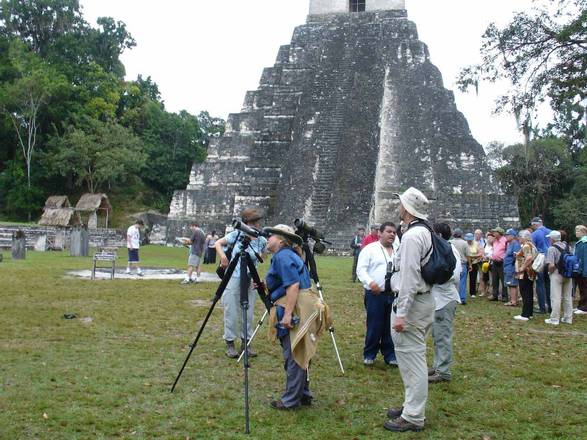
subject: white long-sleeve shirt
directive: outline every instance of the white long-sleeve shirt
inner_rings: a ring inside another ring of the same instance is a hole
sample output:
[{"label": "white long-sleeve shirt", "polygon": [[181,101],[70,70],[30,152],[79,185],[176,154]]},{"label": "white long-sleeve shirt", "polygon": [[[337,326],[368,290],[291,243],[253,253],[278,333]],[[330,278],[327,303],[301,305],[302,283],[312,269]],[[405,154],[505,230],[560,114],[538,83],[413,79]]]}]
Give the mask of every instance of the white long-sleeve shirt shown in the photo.
[{"label": "white long-sleeve shirt", "polygon": [[421,267],[428,262],[430,257],[429,252],[432,245],[431,234],[428,229],[422,226],[412,226],[404,233],[399,250],[395,259],[396,271],[399,267],[399,277],[397,290],[399,291],[396,303],[397,311],[395,316],[402,317],[406,317],[417,293],[421,293],[430,292],[431,286],[426,283],[423,278],[421,272]]},{"label": "white long-sleeve shirt", "polygon": [[459,289],[461,270],[467,270],[467,266],[463,267],[461,263],[460,253],[451,242],[451,246],[456,259],[456,263],[453,275],[446,283],[433,285],[431,289],[431,294],[433,295],[435,302],[435,310],[439,310],[445,307],[449,303],[453,301],[460,303]]},{"label": "white long-sleeve shirt", "polygon": [[362,283],[365,289],[371,290],[370,283],[375,281],[382,291],[385,289],[385,278],[388,263],[393,261],[393,247],[388,250],[378,241],[365,246],[360,252],[357,264],[356,272],[357,276]]}]

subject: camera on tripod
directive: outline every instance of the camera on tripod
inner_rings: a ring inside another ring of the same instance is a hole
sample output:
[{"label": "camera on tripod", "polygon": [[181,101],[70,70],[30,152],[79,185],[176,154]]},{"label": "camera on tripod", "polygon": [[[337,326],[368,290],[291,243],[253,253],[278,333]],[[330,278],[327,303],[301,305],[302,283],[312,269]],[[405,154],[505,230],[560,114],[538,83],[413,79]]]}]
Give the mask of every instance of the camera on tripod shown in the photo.
[{"label": "camera on tripod", "polygon": [[233,219],[232,224],[233,228],[255,238],[262,237],[268,238],[270,236],[266,232],[257,229],[253,227],[249,226],[238,219]]},{"label": "camera on tripod", "polygon": [[326,251],[326,247],[324,243],[331,244],[331,243],[325,240],[324,235],[315,228],[307,223],[303,219],[299,218],[294,220],[294,225],[296,228],[296,234],[302,237],[305,242],[308,238],[312,238],[314,241],[313,251],[318,254],[322,254]]}]

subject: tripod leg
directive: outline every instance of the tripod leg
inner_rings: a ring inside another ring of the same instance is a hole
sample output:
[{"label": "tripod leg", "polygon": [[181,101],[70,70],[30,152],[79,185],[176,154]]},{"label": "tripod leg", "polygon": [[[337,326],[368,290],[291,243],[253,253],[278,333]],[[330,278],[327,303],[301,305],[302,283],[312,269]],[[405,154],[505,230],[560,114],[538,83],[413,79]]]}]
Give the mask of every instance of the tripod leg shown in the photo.
[{"label": "tripod leg", "polygon": [[249,302],[248,298],[250,282],[248,275],[248,266],[249,256],[247,252],[243,250],[240,257],[240,300],[242,315],[242,333],[246,342],[245,347],[243,351],[244,355],[244,401],[245,423],[245,433],[250,434],[249,405],[249,381],[248,374],[249,364],[248,347],[248,314]]},{"label": "tripod leg", "polygon": [[192,345],[188,353],[171,389],[172,394],[193,352],[196,347],[202,333],[218,301],[221,297],[238,263],[238,259],[234,259],[229,266],[219,286],[216,291],[213,301]]},{"label": "tripod leg", "polygon": [[[252,342],[258,332],[264,321],[268,313],[267,309],[261,318],[258,322],[256,327],[250,339],[247,341],[246,346],[247,349]],[[244,349],[237,360],[237,364],[241,360],[244,355]]]},{"label": "tripod leg", "polygon": [[[339,366],[341,370],[342,374],[344,374],[344,368],[342,363],[337,345],[334,334],[334,329],[331,325],[328,329],[330,333],[333,345]],[[321,300],[324,301],[323,293],[322,292],[322,288],[319,282],[316,282],[316,286]]]}]

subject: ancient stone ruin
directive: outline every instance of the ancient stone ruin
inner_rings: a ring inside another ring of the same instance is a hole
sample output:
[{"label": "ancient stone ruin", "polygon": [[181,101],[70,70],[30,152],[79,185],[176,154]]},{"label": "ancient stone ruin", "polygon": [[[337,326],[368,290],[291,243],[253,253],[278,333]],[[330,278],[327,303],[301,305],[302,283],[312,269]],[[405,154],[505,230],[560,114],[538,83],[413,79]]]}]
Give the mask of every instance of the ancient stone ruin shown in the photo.
[{"label": "ancient stone ruin", "polygon": [[207,229],[222,230],[244,206],[260,206],[267,214],[266,223],[291,223],[300,217],[313,224],[340,246],[347,246],[356,227],[386,220],[398,221],[398,201],[390,195],[414,185],[433,200],[433,220],[444,220],[467,229],[500,225],[504,227],[519,222],[515,199],[501,195],[488,167],[482,146],[472,137],[466,120],[456,107],[452,92],[444,88],[441,73],[430,61],[427,46],[419,40],[416,25],[408,20],[404,0],[311,0],[307,23],[296,28],[290,44],[281,47],[274,66],[263,70],[258,90],[247,92],[241,112],[229,115],[224,136],[211,142],[206,161],[193,167],[187,189],[174,193],[168,220],[169,238],[182,234],[187,222],[197,220]]}]

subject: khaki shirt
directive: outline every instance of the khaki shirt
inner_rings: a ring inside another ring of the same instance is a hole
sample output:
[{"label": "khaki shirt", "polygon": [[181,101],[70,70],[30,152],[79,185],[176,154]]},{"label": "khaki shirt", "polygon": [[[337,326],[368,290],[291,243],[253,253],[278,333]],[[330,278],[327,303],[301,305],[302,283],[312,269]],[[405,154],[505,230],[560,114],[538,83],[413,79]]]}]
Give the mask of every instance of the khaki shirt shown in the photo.
[{"label": "khaki shirt", "polygon": [[402,237],[401,244],[395,260],[395,269],[399,268],[399,284],[398,288],[399,292],[396,302],[397,309],[396,316],[401,317],[405,317],[408,313],[415,298],[416,294],[430,292],[431,286],[426,283],[422,277],[421,272],[422,265],[426,264],[429,259],[429,252],[432,246],[431,235],[427,228],[420,226],[411,226]]}]

